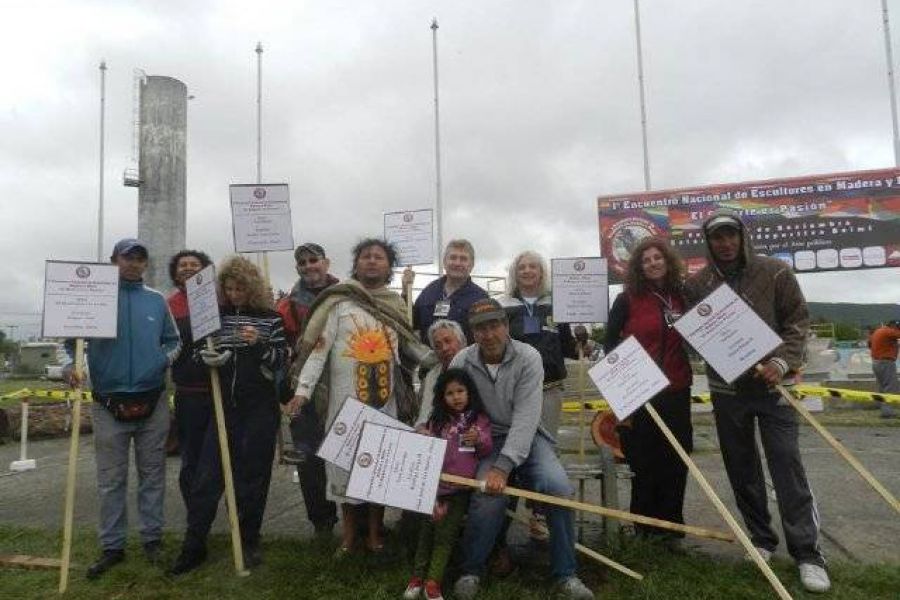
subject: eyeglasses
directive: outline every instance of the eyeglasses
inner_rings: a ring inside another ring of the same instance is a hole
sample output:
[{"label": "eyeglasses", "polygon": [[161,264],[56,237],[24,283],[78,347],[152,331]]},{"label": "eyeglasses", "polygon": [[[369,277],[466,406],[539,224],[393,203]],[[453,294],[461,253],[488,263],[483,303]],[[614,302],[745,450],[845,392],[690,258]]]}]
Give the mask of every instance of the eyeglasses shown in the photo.
[{"label": "eyeglasses", "polygon": [[316,264],[320,261],[320,258],[316,256],[311,256],[306,259],[298,259],[296,262],[298,266],[306,266],[307,264],[311,265]]}]

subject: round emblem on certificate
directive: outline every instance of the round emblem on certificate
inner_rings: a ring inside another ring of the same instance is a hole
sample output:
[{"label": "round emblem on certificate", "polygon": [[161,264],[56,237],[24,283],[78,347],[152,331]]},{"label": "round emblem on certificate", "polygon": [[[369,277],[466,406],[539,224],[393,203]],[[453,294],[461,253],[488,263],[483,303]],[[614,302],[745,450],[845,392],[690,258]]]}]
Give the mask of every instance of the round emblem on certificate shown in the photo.
[{"label": "round emblem on certificate", "polygon": [[264,188],[258,187],[260,188],[255,188],[253,193],[254,197],[261,200],[262,199],[266,197],[266,192],[265,188]]},{"label": "round emblem on certificate", "polygon": [[712,308],[708,303],[703,303],[697,306],[697,312],[700,316],[705,317],[709,316],[712,312]]},{"label": "round emblem on certificate", "polygon": [[334,430],[335,435],[342,436],[347,432],[347,428],[346,424],[342,422],[335,423]]},{"label": "round emblem on certificate", "polygon": [[573,263],[573,269],[576,271],[580,272],[584,270],[586,266],[585,262],[582,260],[578,260]]},{"label": "round emblem on certificate", "polygon": [[203,282],[203,278],[202,273],[198,273],[195,278],[196,282],[197,285],[201,285]]},{"label": "round emblem on certificate", "polygon": [[76,267],[75,273],[77,277],[82,278],[88,278],[91,273],[90,267],[83,265]]},{"label": "round emblem on certificate", "polygon": [[611,365],[612,365],[619,361],[619,357],[617,353],[613,352],[608,355],[606,359],[606,362]]},{"label": "round emblem on certificate", "polygon": [[414,217],[412,213],[405,213],[403,216],[403,221],[407,223],[411,222],[412,221]]},{"label": "round emblem on certificate", "polygon": [[356,461],[358,465],[363,468],[367,468],[372,465],[373,459],[372,455],[367,452],[363,452],[365,453],[360,454]]}]

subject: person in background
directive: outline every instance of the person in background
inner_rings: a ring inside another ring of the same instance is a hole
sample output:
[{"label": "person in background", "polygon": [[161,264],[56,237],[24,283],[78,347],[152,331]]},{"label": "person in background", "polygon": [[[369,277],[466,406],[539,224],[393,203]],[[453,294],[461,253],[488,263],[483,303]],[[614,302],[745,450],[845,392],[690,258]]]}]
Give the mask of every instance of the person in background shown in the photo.
[{"label": "person in background", "polygon": [[[308,520],[312,523],[319,539],[324,541],[331,538],[333,528],[337,521],[337,505],[326,498],[325,462],[314,454],[323,437],[323,423],[317,416],[314,406],[310,404],[303,407],[300,415],[291,418],[290,425],[293,449],[285,452],[285,459],[295,463]],[[291,348],[295,348],[302,334],[310,308],[318,295],[324,290],[338,282],[338,278],[329,273],[330,263],[322,246],[311,242],[299,245],[294,252],[296,270],[299,276],[289,295],[278,301],[276,308],[285,324],[285,333]]]},{"label": "person in background", "polygon": [[[627,268],[624,291],[616,297],[609,314],[604,350],[607,355],[626,338],[633,335],[655,361],[670,382],[669,386],[649,401],[685,450],[692,452],[692,429],[690,407],[690,393],[692,374],[683,340],[672,324],[686,311],[683,290],[685,272],[683,262],[667,242],[659,238],[649,237],[642,240],[632,252]],[[684,523],[683,508],[688,469],[646,410],[642,406],[618,427],[624,454],[633,472],[630,509],[634,513],[677,523]],[[684,536],[638,524],[635,529],[642,535],[670,539]]]},{"label": "person in background", "polygon": [[[900,341],[900,321],[893,320],[875,329],[869,337],[869,345],[872,361],[872,366],[879,392],[883,393],[900,394],[900,380],[898,380],[897,362],[898,354],[898,341]],[[883,400],[880,405],[882,419],[896,416],[895,410]]]},{"label": "person in background", "polygon": [[[281,318],[274,309],[272,294],[258,267],[241,255],[227,258],[218,271],[217,278],[223,297],[221,311],[222,328],[213,335],[214,350],[200,349],[198,356],[206,366],[219,369],[226,426],[228,433],[239,525],[245,563],[250,568],[262,563],[260,531],[267,501],[275,450],[277,428],[280,417],[275,384],[278,372],[286,367],[289,353]],[[186,531],[180,553],[169,573],[180,575],[196,569],[205,561],[207,554],[206,541],[225,487],[216,424],[211,420],[207,428],[200,459],[190,493]]]},{"label": "person in background", "polygon": [[584,325],[576,325],[573,329],[573,333],[575,340],[575,354],[582,356],[589,362],[595,362],[599,359],[601,347],[591,338],[587,329]]},{"label": "person in background", "polygon": [[462,328],[457,322],[446,319],[438,319],[432,323],[428,330],[427,334],[429,345],[435,353],[439,362],[430,369],[422,380],[419,392],[420,404],[419,413],[414,425],[423,425],[429,418],[432,412],[434,387],[440,375],[447,370],[453,358],[466,344],[465,335]]},{"label": "person in background", "polygon": [[[110,258],[119,271],[117,334],[114,339],[88,339],[86,351],[93,397],[92,416],[99,502],[99,538],[103,554],[87,570],[87,579],[96,579],[124,560],[127,535],[127,485],[131,447],[133,442],[138,485],[137,501],[141,540],[144,552],[151,564],[158,565],[161,560],[164,517],[165,469],[165,444],[170,424],[169,409],[165,396],[166,372],[180,353],[181,345],[177,327],[163,295],[143,284],[149,257],[147,246],[135,238],[125,238],[116,243]],[[73,387],[82,384],[68,364],[63,373]]]},{"label": "person in background", "polygon": [[[475,301],[488,296],[487,292],[472,281],[470,276],[475,264],[475,251],[473,245],[466,239],[456,239],[448,242],[443,255],[443,266],[446,274],[426,285],[416,299],[413,309],[413,327],[419,334],[423,342],[428,342],[427,333],[432,323],[437,319],[449,319],[462,325],[466,334],[467,344],[472,342],[471,332],[466,329],[466,316],[468,308]],[[412,285],[416,273],[408,266],[403,273],[404,289]]]},{"label": "person in background", "polygon": [[690,303],[698,303],[722,284],[730,286],[783,341],[759,366],[728,384],[707,364],[707,373],[721,452],[736,501],[754,544],[765,558],[770,557],[780,540],[771,526],[767,491],[756,440],[757,424],[775,490],[788,550],[798,565],[801,584],[810,592],[825,592],[831,587],[819,541],[819,514],[805,472],[799,447],[799,424],[797,412],[781,397],[776,384],[792,385],[803,364],[809,325],[807,304],[796,278],[790,267],[778,259],[754,254],[746,227],[734,212],[724,210],[716,212],[703,223],[703,232],[710,260],[706,266],[686,281],[686,295]]},{"label": "person in background", "polygon": [[212,263],[208,255],[198,250],[182,250],[170,258],[169,265],[169,276],[175,288],[166,300],[177,325],[182,341],[182,351],[172,365],[171,374],[175,387],[174,404],[178,443],[181,460],[181,469],[179,475],[179,487],[185,507],[189,506],[189,496],[206,432],[213,418],[213,409],[208,370],[194,359],[194,354],[202,348],[202,342],[193,341],[187,296],[185,287],[187,280]]}]

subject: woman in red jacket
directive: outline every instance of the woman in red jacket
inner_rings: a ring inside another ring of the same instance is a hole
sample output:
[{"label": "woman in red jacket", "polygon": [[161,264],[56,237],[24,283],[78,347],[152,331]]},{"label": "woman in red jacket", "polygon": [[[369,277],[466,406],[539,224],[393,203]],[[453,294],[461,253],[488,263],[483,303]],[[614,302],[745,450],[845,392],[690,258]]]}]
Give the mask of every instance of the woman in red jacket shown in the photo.
[{"label": "woman in red jacket", "polygon": [[[692,430],[690,414],[690,392],[692,373],[682,338],[672,325],[685,312],[685,303],[681,288],[685,273],[682,260],[666,241],[658,238],[645,238],[632,252],[628,267],[624,291],[616,298],[611,309],[604,347],[606,353],[632,334],[654,359],[671,383],[650,401],[687,452],[692,451]],[[618,427],[624,453],[634,473],[630,508],[631,512],[683,524],[683,503],[688,470],[645,410],[640,409]],[[684,536],[638,524],[638,533],[646,536],[679,537]]]}]

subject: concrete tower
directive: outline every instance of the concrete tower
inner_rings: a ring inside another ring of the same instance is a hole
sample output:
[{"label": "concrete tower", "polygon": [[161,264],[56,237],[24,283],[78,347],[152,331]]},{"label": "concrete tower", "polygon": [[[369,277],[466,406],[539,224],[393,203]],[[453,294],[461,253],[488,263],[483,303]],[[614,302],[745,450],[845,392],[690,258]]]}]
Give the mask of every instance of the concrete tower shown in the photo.
[{"label": "concrete tower", "polygon": [[145,278],[146,284],[161,291],[171,288],[167,265],[171,255],[185,247],[186,195],[186,138],[187,88],[185,84],[173,78],[161,76],[148,76],[140,83],[138,237],[149,246],[150,258]]}]

